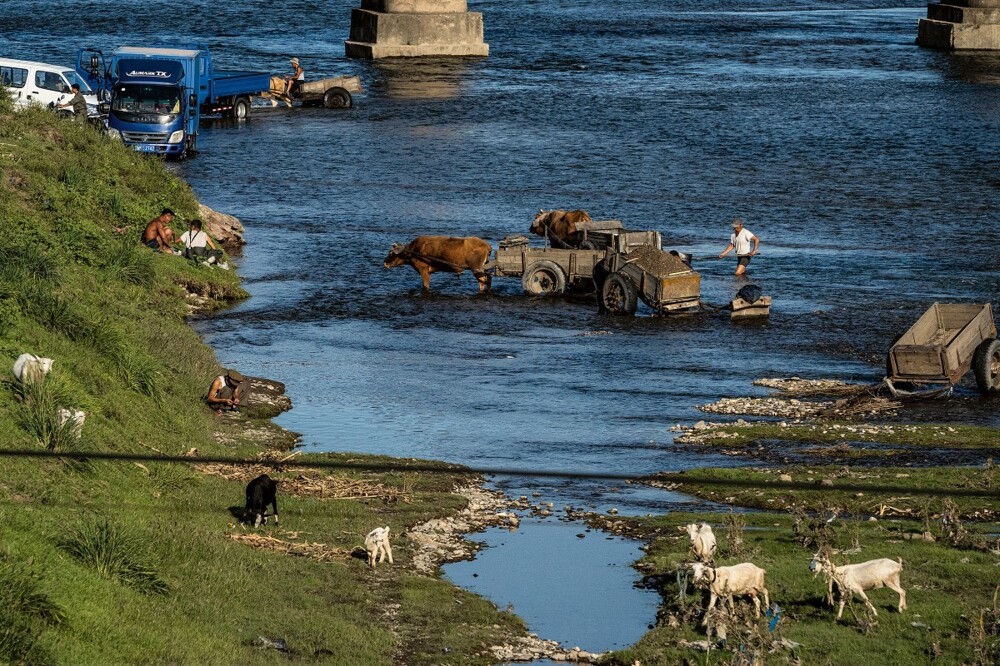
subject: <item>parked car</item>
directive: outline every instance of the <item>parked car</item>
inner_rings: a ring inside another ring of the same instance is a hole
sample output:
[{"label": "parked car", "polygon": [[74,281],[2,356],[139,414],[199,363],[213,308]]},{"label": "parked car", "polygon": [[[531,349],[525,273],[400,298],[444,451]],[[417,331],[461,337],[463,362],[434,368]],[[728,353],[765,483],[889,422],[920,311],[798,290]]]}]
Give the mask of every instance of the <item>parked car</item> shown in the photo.
[{"label": "parked car", "polygon": [[73,68],[38,62],[0,58],[0,81],[6,88],[16,107],[22,108],[32,104],[39,104],[43,106],[52,106],[68,101],[72,95],[70,85],[78,84],[88,106],[88,116],[97,116],[98,97],[87,83]]}]

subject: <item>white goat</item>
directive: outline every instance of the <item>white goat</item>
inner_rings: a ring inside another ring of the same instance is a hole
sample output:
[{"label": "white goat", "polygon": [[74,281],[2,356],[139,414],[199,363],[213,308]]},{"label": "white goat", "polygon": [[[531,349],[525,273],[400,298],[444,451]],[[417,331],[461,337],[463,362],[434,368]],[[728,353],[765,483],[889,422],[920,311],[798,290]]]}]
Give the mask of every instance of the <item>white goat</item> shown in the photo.
[{"label": "white goat", "polygon": [[77,439],[82,438],[82,430],[87,414],[81,410],[72,410],[64,408],[58,408],[57,413],[58,423],[60,427],[64,426],[67,422],[71,422],[71,433]]},{"label": "white goat", "polygon": [[376,564],[384,561],[387,557],[390,564],[394,564],[389,538],[389,534],[390,528],[388,526],[373,529],[365,538],[365,548],[368,554],[367,559],[368,564],[371,568],[375,568]]},{"label": "white goat", "polygon": [[37,383],[43,380],[46,375],[50,372],[54,361],[51,359],[39,357],[29,353],[24,353],[18,357],[13,366],[13,372],[19,382],[26,383]]},{"label": "white goat", "polygon": [[869,610],[877,617],[877,612],[865,594],[866,590],[888,587],[899,594],[898,611],[901,612],[906,609],[906,593],[900,584],[900,574],[902,570],[902,561],[884,558],[857,564],[834,566],[825,553],[816,553],[809,566],[810,571],[817,572],[821,571],[827,576],[828,582],[827,598],[833,604],[833,588],[836,583],[840,598],[836,619],[840,620],[847,599],[856,593],[861,597]]},{"label": "white goat", "polygon": [[713,560],[717,545],[715,536],[710,525],[706,523],[697,523],[677,528],[688,533],[691,541],[691,552],[697,561],[704,562],[709,562]]},{"label": "white goat", "polygon": [[723,603],[728,601],[730,609],[734,611],[733,596],[751,596],[755,607],[755,617],[760,618],[761,612],[760,602],[758,595],[764,595],[765,606],[770,606],[769,595],[764,582],[765,570],[751,563],[744,563],[731,566],[713,567],[699,562],[692,565],[693,580],[696,585],[707,584],[711,597],[703,624],[707,624],[707,611],[711,611],[719,597],[723,598]]}]

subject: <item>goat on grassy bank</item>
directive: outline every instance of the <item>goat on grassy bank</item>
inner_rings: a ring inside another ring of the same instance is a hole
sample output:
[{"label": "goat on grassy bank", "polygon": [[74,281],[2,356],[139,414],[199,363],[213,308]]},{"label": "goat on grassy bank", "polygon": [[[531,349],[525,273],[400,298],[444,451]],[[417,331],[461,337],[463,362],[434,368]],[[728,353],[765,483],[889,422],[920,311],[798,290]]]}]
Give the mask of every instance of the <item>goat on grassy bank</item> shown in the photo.
[{"label": "goat on grassy bank", "polygon": [[899,594],[898,612],[906,610],[906,593],[900,584],[900,574],[902,570],[902,561],[883,558],[857,564],[834,566],[826,553],[821,551],[815,554],[809,566],[810,571],[817,572],[821,571],[826,575],[828,582],[827,600],[833,605],[833,587],[837,586],[839,597],[839,607],[836,619],[840,619],[847,600],[855,594],[860,596],[869,610],[877,617],[877,612],[864,591],[888,587]]},{"label": "goat on grassy bank", "polygon": [[40,383],[51,370],[54,362],[52,359],[42,358],[30,353],[24,353],[18,357],[13,366],[13,372],[18,381],[22,383]]},{"label": "goat on grassy bank", "polygon": [[691,565],[694,585],[707,585],[711,595],[703,624],[707,624],[708,616],[707,612],[713,609],[718,598],[722,598],[724,603],[728,601],[730,610],[734,610],[733,596],[748,596],[752,598],[755,609],[755,617],[759,619],[761,615],[761,607],[758,595],[764,595],[765,606],[770,606],[769,595],[764,582],[765,570],[751,563],[744,563],[731,566],[716,567],[701,563]]},{"label": "goat on grassy bank", "polygon": [[717,547],[715,535],[710,525],[706,523],[697,523],[677,528],[688,533],[691,543],[691,552],[697,561],[706,563],[713,561],[715,552]]},{"label": "goat on grassy bank", "polygon": [[376,564],[382,562],[387,558],[389,563],[393,564],[393,557],[389,537],[390,528],[387,526],[373,529],[365,538],[365,548],[367,552],[367,563],[371,568],[375,568]]},{"label": "goat on grassy bank", "polygon": [[277,481],[273,480],[266,474],[262,474],[249,482],[246,488],[245,520],[249,522],[251,514],[254,518],[254,528],[259,527],[262,522],[266,525],[267,519],[267,504],[272,505],[275,524],[279,523],[276,499]]}]

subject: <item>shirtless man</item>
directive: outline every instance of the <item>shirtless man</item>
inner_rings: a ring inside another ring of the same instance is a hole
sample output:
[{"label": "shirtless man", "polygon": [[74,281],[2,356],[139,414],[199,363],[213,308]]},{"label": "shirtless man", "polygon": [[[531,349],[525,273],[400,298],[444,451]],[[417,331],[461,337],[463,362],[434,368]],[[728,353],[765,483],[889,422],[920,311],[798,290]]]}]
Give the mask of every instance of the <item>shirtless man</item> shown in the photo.
[{"label": "shirtless man", "polygon": [[167,253],[172,253],[171,245],[173,233],[168,227],[175,217],[174,212],[168,208],[165,208],[158,217],[154,218],[147,224],[143,233],[142,240],[143,244],[152,249]]}]

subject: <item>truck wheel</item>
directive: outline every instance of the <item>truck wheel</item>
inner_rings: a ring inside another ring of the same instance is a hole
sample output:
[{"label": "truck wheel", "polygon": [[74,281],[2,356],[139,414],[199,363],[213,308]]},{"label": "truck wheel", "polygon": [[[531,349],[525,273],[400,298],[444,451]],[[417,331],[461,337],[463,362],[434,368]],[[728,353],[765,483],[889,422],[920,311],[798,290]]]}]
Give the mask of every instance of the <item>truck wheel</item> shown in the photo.
[{"label": "truck wheel", "polygon": [[346,89],[339,87],[334,87],[325,91],[323,99],[323,106],[330,109],[339,108],[351,108],[352,104],[352,98],[350,94]]},{"label": "truck wheel", "polygon": [[231,117],[237,120],[244,120],[249,119],[251,110],[250,100],[245,97],[239,97],[235,99],[231,113]]},{"label": "truck wheel", "polygon": [[983,396],[994,396],[1000,394],[1000,339],[990,338],[978,345],[973,358],[973,369],[978,389]]},{"label": "truck wheel", "polygon": [[632,316],[636,313],[638,296],[636,288],[632,281],[618,272],[611,274],[605,279],[600,291],[600,300],[603,311],[616,316]]},{"label": "truck wheel", "polygon": [[545,296],[560,295],[564,293],[566,288],[566,276],[558,265],[550,261],[538,261],[529,265],[522,276],[522,284],[524,291],[528,294],[536,296]]}]

